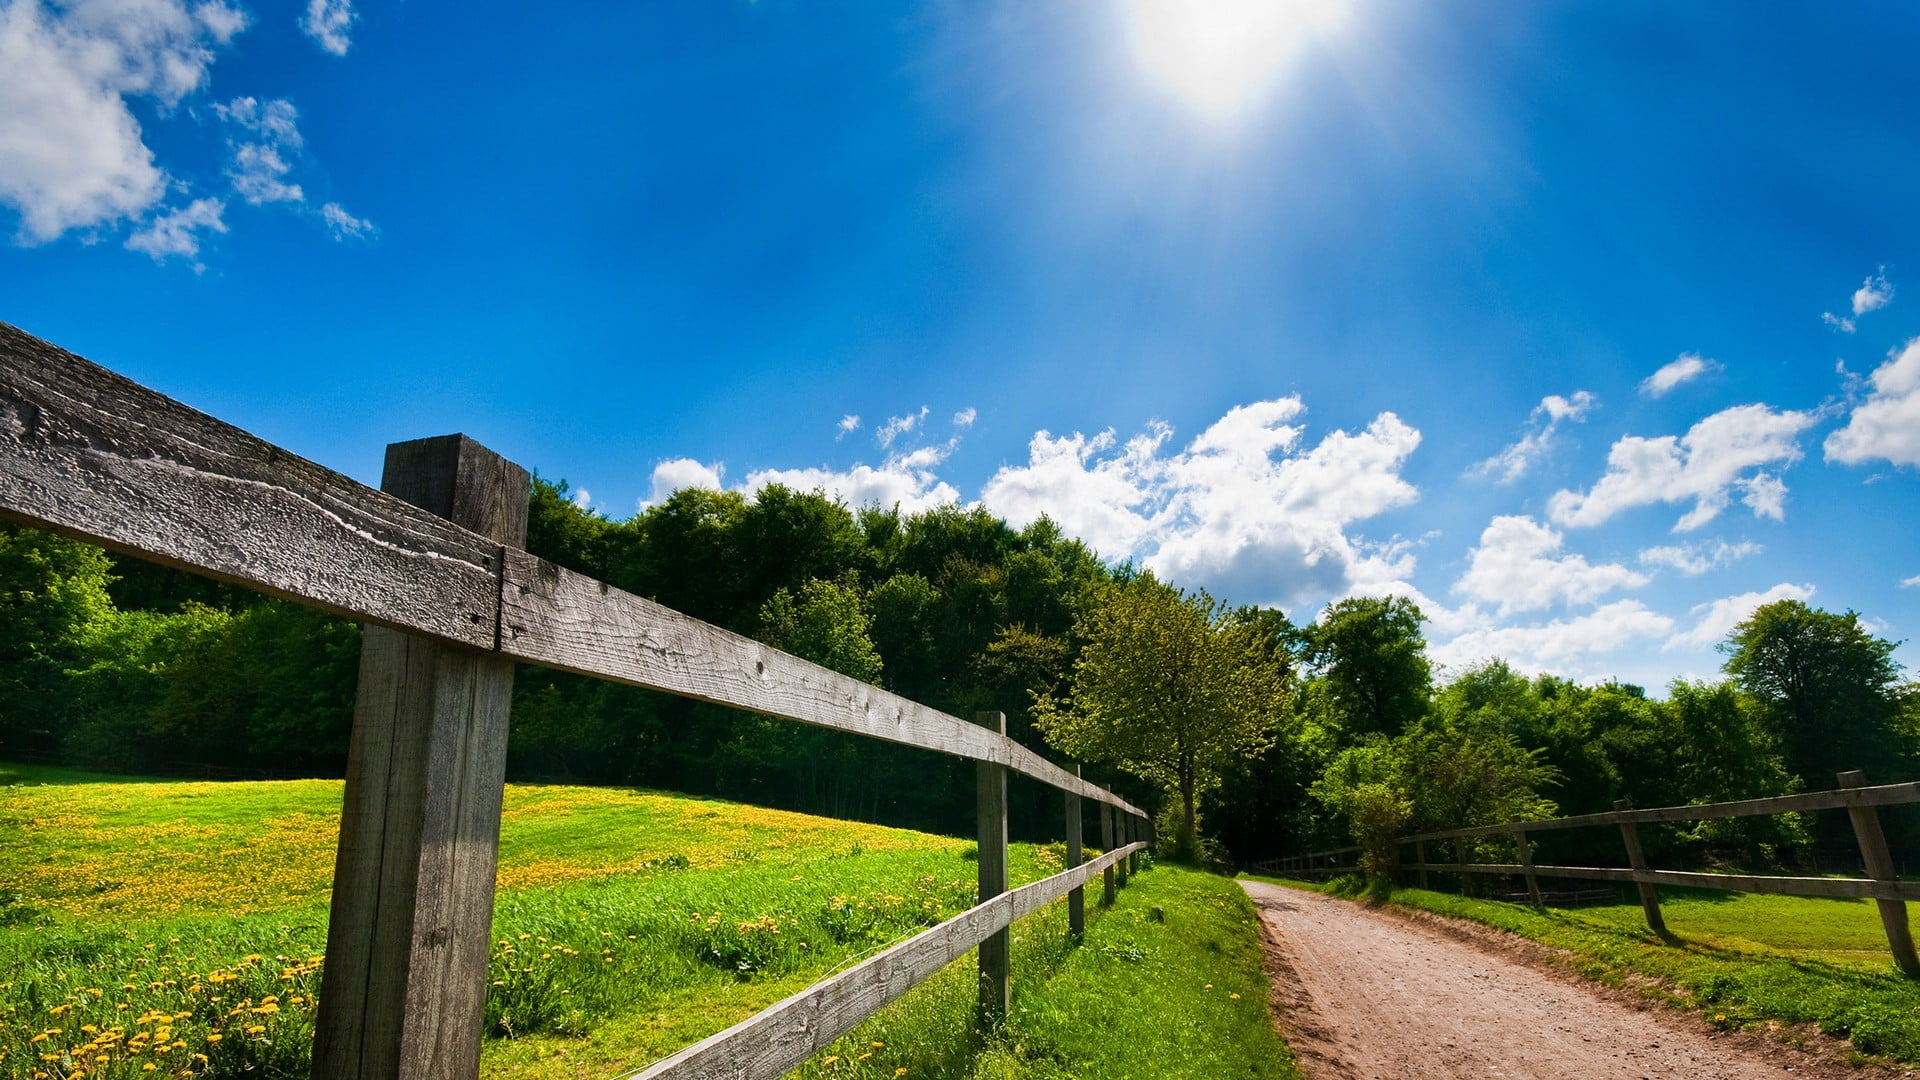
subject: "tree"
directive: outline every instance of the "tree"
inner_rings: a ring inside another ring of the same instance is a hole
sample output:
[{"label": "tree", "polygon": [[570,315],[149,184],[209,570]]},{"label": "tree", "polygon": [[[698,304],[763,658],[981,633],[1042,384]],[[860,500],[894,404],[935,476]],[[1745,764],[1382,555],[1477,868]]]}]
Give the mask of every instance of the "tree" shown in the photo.
[{"label": "tree", "polygon": [[96,547],[37,530],[0,524],[0,749],[46,751],[56,748],[68,702],[66,670],[81,663],[85,652],[84,640],[94,627],[114,614],[108,591],[112,562],[106,553]]},{"label": "tree", "polygon": [[1431,670],[1419,624],[1426,620],[1417,605],[1403,597],[1352,597],[1329,606],[1315,625],[1307,631],[1308,657],[1326,683],[1330,701],[1343,726],[1351,735],[1378,732],[1394,735],[1404,730],[1425,712],[1431,690]]},{"label": "tree", "polygon": [[1873,780],[1913,779],[1915,750],[1897,722],[1900,710],[1899,666],[1892,657],[1895,644],[1868,634],[1855,613],[1833,614],[1794,600],[1781,600],[1760,607],[1719,646],[1728,657],[1723,668],[1747,692],[1764,703],[1772,729],[1780,735],[1788,768],[1817,788],[1830,787],[1837,772],[1865,767],[1898,775],[1874,775]]},{"label": "tree", "polygon": [[1074,665],[1071,697],[1064,702],[1048,695],[1036,698],[1035,719],[1051,745],[1088,760],[1110,762],[1175,792],[1180,804],[1174,852],[1189,857],[1199,854],[1197,807],[1198,796],[1215,786],[1228,762],[1259,752],[1267,745],[1288,701],[1286,673],[1275,661],[1257,627],[1226,612],[1204,593],[1185,594],[1142,574],[1106,591],[1075,627],[1085,643]]}]

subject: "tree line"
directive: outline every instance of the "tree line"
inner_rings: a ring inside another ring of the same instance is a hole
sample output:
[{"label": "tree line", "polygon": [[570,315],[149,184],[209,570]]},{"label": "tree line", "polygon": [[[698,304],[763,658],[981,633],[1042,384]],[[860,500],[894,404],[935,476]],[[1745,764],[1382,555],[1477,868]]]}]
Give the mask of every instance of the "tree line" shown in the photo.
[{"label": "tree line", "polygon": [[[1835,771],[1864,767],[1876,783],[1920,775],[1920,693],[1860,619],[1785,600],[1759,609],[1725,641],[1725,679],[1671,684],[1660,701],[1635,686],[1524,675],[1497,659],[1438,677],[1427,655],[1420,610],[1405,598],[1348,598],[1300,625],[1278,610],[1234,606],[1171,586],[1128,564],[1110,565],[1045,519],[1019,530],[977,508],[850,509],[823,495],[770,486],[753,494],[689,489],[622,521],[577,507],[566,484],[534,481],[527,544],[533,553],[956,715],[1005,711],[1010,735],[1044,755],[1088,761],[1089,776],[1158,811],[1174,852],[1225,863],[1362,841],[1385,860],[1384,839],[1409,832],[1608,809],[1617,797],[1644,806],[1772,795],[1832,786]],[[354,624],[34,530],[0,525],[0,756],[45,756],[125,773],[215,767],[288,775],[343,773],[359,646]],[[646,785],[949,832],[971,828],[973,770],[940,755],[529,666],[516,675],[508,770],[517,779]],[[1650,834],[1654,847],[1754,863],[1817,860],[1822,833],[1791,818],[1710,822]],[[1016,784],[1013,823],[1035,839],[1057,832],[1057,792]],[[1581,839],[1559,834],[1543,857],[1578,857]]]}]

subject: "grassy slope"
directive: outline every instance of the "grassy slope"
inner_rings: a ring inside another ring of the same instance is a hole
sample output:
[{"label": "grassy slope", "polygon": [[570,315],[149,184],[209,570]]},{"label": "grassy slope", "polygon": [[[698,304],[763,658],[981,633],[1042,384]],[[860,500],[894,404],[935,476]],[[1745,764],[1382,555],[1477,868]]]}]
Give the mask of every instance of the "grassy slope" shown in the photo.
[{"label": "grassy slope", "polygon": [[[860,955],[962,910],[971,900],[974,870],[964,841],[715,802],[624,790],[510,786],[507,793],[488,1025],[498,1035],[484,1050],[488,1076],[607,1076],[727,1026]],[[0,1032],[0,1077],[31,1077],[46,1053],[88,1048],[81,1060],[105,1075],[222,1071],[304,1076],[340,789],[338,782],[208,783],[111,782],[64,771],[0,765],[0,786],[0,798]],[[1235,920],[1219,906],[1232,884],[1170,873],[1144,876],[1090,938],[1095,948],[1065,951],[1062,906],[1019,925],[1016,1031],[1032,1030],[1066,1049],[1027,1065],[1032,1039],[986,1056],[1014,1062],[993,1076],[1282,1076],[1276,1071],[1129,1072],[1103,1063],[1047,1073],[1060,1062],[1104,1061],[1099,1045],[1076,1046],[1048,987],[1083,996],[1081,1016],[1116,999],[1078,990],[1072,973],[1153,948],[1153,961],[1122,959],[1137,981],[1174,969],[1226,985],[1260,978],[1250,911]],[[968,1076],[966,1047],[923,1001],[970,995],[972,977],[958,965],[871,1025],[893,1025],[895,1051],[849,1053],[818,1075],[892,1075],[910,1042],[915,1075]],[[1258,990],[1245,990],[1236,1006],[1212,1016],[1207,1039],[1234,1043],[1248,1060],[1282,1061]],[[1017,845],[1012,862],[1016,884],[1059,869],[1050,851]],[[1155,894],[1170,916],[1100,951]]]},{"label": "grassy slope", "polygon": [[[1893,968],[1876,908],[1868,901],[1725,893],[1696,890],[1661,890],[1662,910],[1674,940],[1664,941],[1647,930],[1638,902],[1570,909],[1534,909],[1523,905],[1404,888],[1392,894],[1392,903],[1487,924],[1570,952],[1572,966],[1588,977],[1618,985],[1632,975],[1658,981],[1654,992],[1724,1028],[1768,1023],[1811,1024],[1830,1034],[1849,1038],[1859,1051],[1920,1063],[1920,984],[1904,978]],[[1277,881],[1294,887],[1325,888],[1294,881]]]}]

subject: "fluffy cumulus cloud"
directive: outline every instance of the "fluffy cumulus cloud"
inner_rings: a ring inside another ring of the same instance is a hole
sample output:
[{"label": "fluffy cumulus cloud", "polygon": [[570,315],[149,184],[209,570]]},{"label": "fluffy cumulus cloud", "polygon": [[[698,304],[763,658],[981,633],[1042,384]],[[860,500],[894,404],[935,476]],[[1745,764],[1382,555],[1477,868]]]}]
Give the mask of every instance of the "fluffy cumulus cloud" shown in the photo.
[{"label": "fluffy cumulus cloud", "polygon": [[1730,544],[1723,540],[1710,543],[1656,546],[1641,550],[1637,556],[1641,564],[1675,570],[1686,576],[1697,576],[1758,553],[1762,550],[1760,545],[1750,542]]},{"label": "fluffy cumulus cloud", "polygon": [[855,414],[845,414],[836,424],[837,431],[835,441],[839,441],[849,434],[859,429],[862,425],[861,418]]},{"label": "fluffy cumulus cloud", "polygon": [[1813,413],[1779,410],[1756,404],[1729,408],[1697,422],[1684,436],[1623,437],[1610,449],[1606,474],[1587,493],[1561,489],[1548,502],[1548,515],[1558,525],[1578,527],[1599,525],[1625,510],[1644,505],[1691,502],[1693,506],[1674,525],[1676,531],[1689,531],[1717,517],[1736,493],[1756,516],[1781,518],[1787,487],[1771,469],[1788,466],[1800,459],[1799,435],[1815,421]]},{"label": "fluffy cumulus cloud", "polygon": [[1500,616],[1548,608],[1557,605],[1585,605],[1614,590],[1636,588],[1647,583],[1648,577],[1619,564],[1591,564],[1581,555],[1563,552],[1564,535],[1525,516],[1498,516],[1484,529],[1479,545],[1470,552],[1468,568],[1453,589],[1479,603],[1492,604]]},{"label": "fluffy cumulus cloud", "polygon": [[228,129],[230,156],[227,174],[236,193],[253,205],[271,202],[303,202],[306,196],[299,185],[286,182],[292,166],[287,159],[304,144],[297,127],[297,112],[291,103],[283,99],[260,100],[253,97],[241,97],[214,108]]},{"label": "fluffy cumulus cloud", "polygon": [[879,467],[860,464],[844,471],[825,468],[765,470],[749,473],[744,486],[750,492],[774,483],[802,491],[820,491],[852,508],[875,505],[911,513],[960,501],[959,491],[938,477],[936,471],[950,453],[950,446],[935,446],[889,456]]},{"label": "fluffy cumulus cloud", "polygon": [[1783,599],[1806,601],[1813,597],[1814,586],[1780,583],[1765,591],[1740,594],[1698,605],[1691,610],[1696,620],[1691,628],[1672,637],[1667,644],[1668,649],[1695,648],[1709,648],[1720,642],[1740,623],[1744,621],[1759,607]]},{"label": "fluffy cumulus cloud", "polygon": [[883,449],[889,448],[901,437],[911,432],[922,424],[930,413],[930,407],[922,406],[917,412],[890,418],[875,431],[875,442]]},{"label": "fluffy cumulus cloud", "polygon": [[1567,397],[1549,394],[1531,411],[1527,430],[1520,439],[1492,457],[1478,463],[1469,470],[1469,475],[1494,478],[1501,483],[1510,483],[1525,475],[1539,459],[1551,449],[1557,429],[1563,421],[1582,422],[1596,403],[1595,395],[1582,389]]},{"label": "fluffy cumulus cloud", "polygon": [[148,255],[160,262],[172,257],[181,257],[193,263],[198,271],[201,267],[198,261],[202,233],[225,233],[229,230],[223,220],[225,204],[218,199],[198,199],[185,206],[158,214],[128,237],[125,247]]},{"label": "fluffy cumulus cloud", "polygon": [[349,31],[357,17],[350,0],[310,0],[300,23],[301,29],[325,51],[335,56],[345,56],[351,46]]},{"label": "fluffy cumulus cloud", "polygon": [[1491,626],[1468,630],[1434,646],[1430,651],[1435,660],[1452,671],[1492,658],[1503,658],[1519,670],[1535,673],[1546,672],[1583,678],[1607,673],[1594,666],[1594,660],[1633,645],[1659,640],[1671,634],[1676,621],[1635,600],[1622,599],[1585,614],[1538,624]]},{"label": "fluffy cumulus cloud", "polygon": [[1920,338],[1911,339],[1870,376],[1871,391],[1864,400],[1854,406],[1846,424],[1828,436],[1824,444],[1826,459],[1854,465],[1882,459],[1898,465],[1920,466]]},{"label": "fluffy cumulus cloud", "polygon": [[1655,398],[1663,396],[1679,385],[1705,375],[1722,369],[1719,363],[1695,353],[1683,353],[1644,379],[1639,386],[1639,392],[1644,396]]},{"label": "fluffy cumulus cloud", "polygon": [[216,0],[191,6],[178,0],[79,0],[50,7],[35,0],[15,0],[0,7],[0,201],[19,212],[18,242],[46,243],[71,230],[85,230],[139,219],[161,203],[170,186],[129,107],[132,100],[147,99],[169,109],[203,86],[217,49],[247,25],[241,10]]},{"label": "fluffy cumulus cloud", "polygon": [[1822,320],[1843,333],[1853,333],[1857,327],[1857,319],[1861,316],[1884,307],[1893,299],[1894,290],[1882,267],[1867,278],[1851,297],[1851,316],[1840,316],[1830,312],[1823,313]]},{"label": "fluffy cumulus cloud", "polygon": [[657,463],[651,473],[651,497],[640,504],[639,509],[644,510],[649,506],[663,502],[676,491],[686,488],[721,490],[724,466],[720,464],[709,465],[690,458],[677,458]]},{"label": "fluffy cumulus cloud", "polygon": [[1028,463],[1003,467],[984,487],[981,499],[992,511],[1021,526],[1045,513],[1110,557],[1133,557],[1168,579],[1246,601],[1289,606],[1384,585],[1412,572],[1406,545],[1370,543],[1349,534],[1350,525],[1414,501],[1419,493],[1400,475],[1421,434],[1389,412],[1358,432],[1334,431],[1309,448],[1296,421],[1306,410],[1297,396],[1235,407],[1181,449],[1170,452],[1172,430],[1161,424],[1121,443],[1111,431],[1094,436],[1037,434],[1030,445]]}]

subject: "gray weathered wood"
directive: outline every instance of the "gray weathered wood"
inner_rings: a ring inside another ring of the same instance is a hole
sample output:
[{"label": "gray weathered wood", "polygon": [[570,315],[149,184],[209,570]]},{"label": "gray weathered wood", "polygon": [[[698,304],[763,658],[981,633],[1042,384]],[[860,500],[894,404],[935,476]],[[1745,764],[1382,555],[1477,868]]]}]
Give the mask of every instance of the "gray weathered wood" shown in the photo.
[{"label": "gray weathered wood", "polygon": [[[1535,864],[1534,871],[1541,877],[1637,882],[1643,881],[1658,885],[1728,891],[1823,897],[1920,900],[1920,882],[1895,881],[1891,882],[1852,878],[1803,877],[1780,875],[1752,875],[1654,870],[1639,872],[1623,868],[1576,867]],[[1513,876],[1525,873],[1521,864],[1476,863],[1463,865],[1436,864],[1432,869]]]},{"label": "gray weathered wood", "polygon": [[[1649,881],[1636,880],[1636,886],[1646,920],[1650,929],[1656,933],[1664,935],[1668,932],[1660,906],[1656,887]],[[1637,833],[1637,826],[1631,822],[1622,822],[1619,827],[1630,866],[1637,874],[1649,870]],[[1630,809],[1627,800],[1621,799],[1612,803],[1616,811],[1624,811]]]},{"label": "gray weathered wood", "polygon": [[321,608],[335,614],[488,648],[496,641],[499,543],[336,474],[0,322],[0,516]]},{"label": "gray weathered wood", "polygon": [[1533,905],[1538,906],[1542,903],[1539,885],[1531,855],[1531,847],[1524,830],[1514,830],[1512,834],[1516,847],[1527,889]]},{"label": "gray weathered wood", "polygon": [[[1100,814],[1101,847],[1103,852],[1112,851],[1115,847],[1114,817],[1117,810],[1109,804],[1102,803],[1099,810]],[[1110,862],[1103,874],[1102,905],[1110,907],[1116,902],[1116,871]]]},{"label": "gray weathered wood", "polygon": [[502,651],[525,661],[977,760],[991,761],[1055,787],[1139,812],[1128,803],[1056,766],[1016,742],[949,715],[515,550],[506,554]]},{"label": "gray weathered wood", "polygon": [[[1896,882],[1899,876],[1875,809],[1862,805],[1849,805],[1849,814],[1862,855],[1866,873],[1878,882]],[[1910,978],[1920,978],[1920,957],[1916,954],[1905,901],[1879,898],[1876,903],[1896,966]],[[1842,789],[1859,789],[1867,787],[1864,772],[1856,770],[1840,773],[1838,779]]]},{"label": "gray weathered wood", "polygon": [[1430,832],[1402,838],[1431,840],[1492,835],[1510,832],[1516,823],[1532,831],[1636,823],[1687,821],[1848,808],[1902,805],[1920,802],[1920,782],[1914,782],[1719,803],[1607,812],[1561,818]]},{"label": "gray weathered wood", "polygon": [[984,940],[1110,868],[1128,853],[1125,849],[1110,850],[1077,867],[1000,895],[781,1002],[728,1029],[642,1069],[622,1075],[618,1080],[776,1080],[887,1005]]},{"label": "gray weathered wood", "polygon": [[[1080,796],[1072,791],[1063,792],[1065,824],[1066,868],[1070,870],[1078,867],[1084,862],[1083,839],[1084,815]],[[1076,943],[1085,937],[1085,891],[1083,886],[1072,889],[1068,894],[1069,934]],[[1077,779],[1081,776],[1081,766],[1075,765],[1072,770]]]},{"label": "gray weathered wood", "polygon": [[[514,662],[493,653],[375,626],[365,628],[341,822],[325,965],[312,1064],[313,1075],[324,1080],[468,1080],[477,1077]],[[525,472],[460,435],[390,446],[384,485],[391,492],[509,545],[524,543],[529,479]]]},{"label": "gray weathered wood", "polygon": [[[1127,828],[1129,819],[1126,813],[1116,808],[1114,815],[1114,844],[1125,848],[1129,842]],[[1116,864],[1116,886],[1124,889],[1129,884],[1130,870],[1129,861],[1124,859]],[[1112,785],[1108,785],[1109,792]]]},{"label": "gray weathered wood", "polygon": [[[978,899],[983,903],[1008,891],[1008,791],[1006,767],[982,760],[976,763],[977,781],[976,817],[978,841],[977,849]],[[978,956],[978,998],[975,1017],[975,1033],[982,1036],[996,1031],[1004,1021],[1010,1001],[1010,929],[1002,929],[980,941]],[[979,725],[1004,737],[1006,725],[1004,712],[979,712],[974,719]]]}]

